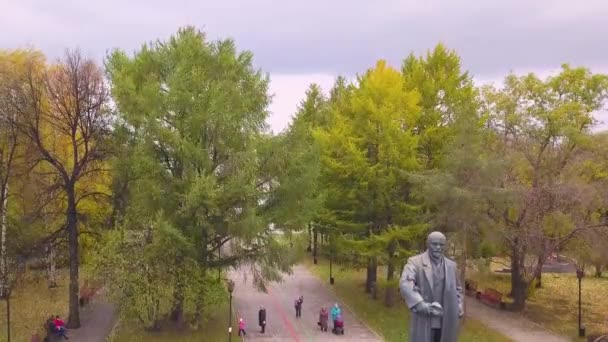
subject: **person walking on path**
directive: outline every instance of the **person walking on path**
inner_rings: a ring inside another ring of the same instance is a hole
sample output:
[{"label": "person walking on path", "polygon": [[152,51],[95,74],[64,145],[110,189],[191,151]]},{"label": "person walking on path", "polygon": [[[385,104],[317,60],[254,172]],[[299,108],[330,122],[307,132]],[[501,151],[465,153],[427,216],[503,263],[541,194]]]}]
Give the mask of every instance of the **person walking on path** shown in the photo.
[{"label": "person walking on path", "polygon": [[328,322],[329,314],[327,310],[323,307],[322,307],[320,312],[319,315],[319,325],[321,329],[321,331],[323,331],[327,332],[328,328]]},{"label": "person walking on path", "polygon": [[246,336],[245,326],[245,322],[244,322],[243,318],[239,318],[238,326],[239,328],[238,336]]},{"label": "person walking on path", "polygon": [[336,321],[339,315],[340,316],[341,314],[341,310],[338,305],[339,304],[335,303],[331,310],[331,314],[334,330],[336,327]]},{"label": "person walking on path", "polygon": [[265,333],[266,321],[266,308],[265,310],[264,306],[260,306],[260,309],[258,313],[259,326],[261,327],[261,332],[262,334]]},{"label": "person walking on path", "polygon": [[294,304],[296,313],[296,318],[301,318],[301,314],[303,302],[303,296],[300,296],[300,297],[296,299]]}]

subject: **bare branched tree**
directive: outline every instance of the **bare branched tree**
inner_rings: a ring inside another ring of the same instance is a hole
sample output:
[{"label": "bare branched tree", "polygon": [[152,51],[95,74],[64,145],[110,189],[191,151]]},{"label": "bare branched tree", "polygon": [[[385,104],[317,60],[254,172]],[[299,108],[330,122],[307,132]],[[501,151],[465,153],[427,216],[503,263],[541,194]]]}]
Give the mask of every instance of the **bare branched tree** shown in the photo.
[{"label": "bare branched tree", "polygon": [[19,115],[19,119],[15,123],[20,132],[31,141],[37,155],[33,164],[47,163],[54,174],[52,178],[56,179],[57,185],[65,195],[65,208],[66,230],[68,238],[70,271],[68,328],[80,328],[80,321],[78,301],[79,289],[79,231],[78,224],[79,212],[78,205],[83,198],[109,195],[87,189],[83,181],[106,171],[103,164],[109,153],[108,142],[111,114],[109,106],[109,93],[103,75],[102,69],[91,60],[83,58],[78,51],[67,52],[57,64],[45,69],[32,63],[27,69],[22,79],[13,90],[12,107]]}]

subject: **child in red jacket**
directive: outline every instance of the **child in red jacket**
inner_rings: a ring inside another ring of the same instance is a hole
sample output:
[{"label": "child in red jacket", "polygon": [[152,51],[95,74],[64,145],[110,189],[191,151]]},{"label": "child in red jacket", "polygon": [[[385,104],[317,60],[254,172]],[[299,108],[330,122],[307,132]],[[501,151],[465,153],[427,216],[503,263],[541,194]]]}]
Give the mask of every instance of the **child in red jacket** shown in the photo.
[{"label": "child in red jacket", "polygon": [[244,336],[246,335],[245,327],[245,323],[243,319],[244,318],[239,318],[239,320],[238,324],[239,330],[238,335],[241,336],[241,333],[243,337]]}]

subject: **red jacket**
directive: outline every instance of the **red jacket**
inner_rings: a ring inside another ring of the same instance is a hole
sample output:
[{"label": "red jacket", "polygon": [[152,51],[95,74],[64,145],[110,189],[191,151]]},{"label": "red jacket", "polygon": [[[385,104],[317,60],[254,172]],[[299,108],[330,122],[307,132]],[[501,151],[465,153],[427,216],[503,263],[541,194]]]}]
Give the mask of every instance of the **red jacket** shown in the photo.
[{"label": "red jacket", "polygon": [[64,322],[63,320],[59,319],[54,319],[53,322],[55,325],[55,327],[59,329],[59,328],[63,327],[65,323]]}]

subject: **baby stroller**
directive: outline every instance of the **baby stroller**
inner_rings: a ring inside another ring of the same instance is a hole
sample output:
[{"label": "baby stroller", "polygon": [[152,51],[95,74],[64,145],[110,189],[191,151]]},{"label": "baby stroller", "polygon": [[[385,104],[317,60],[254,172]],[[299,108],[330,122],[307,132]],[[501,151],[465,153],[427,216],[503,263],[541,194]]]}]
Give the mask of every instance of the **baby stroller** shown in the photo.
[{"label": "baby stroller", "polygon": [[334,320],[334,328],[333,326],[332,332],[337,335],[344,335],[344,322],[341,315],[340,315],[336,317],[336,320]]}]

